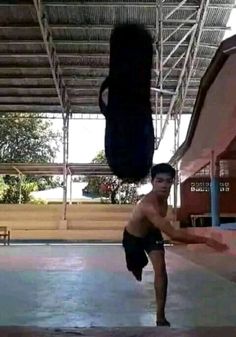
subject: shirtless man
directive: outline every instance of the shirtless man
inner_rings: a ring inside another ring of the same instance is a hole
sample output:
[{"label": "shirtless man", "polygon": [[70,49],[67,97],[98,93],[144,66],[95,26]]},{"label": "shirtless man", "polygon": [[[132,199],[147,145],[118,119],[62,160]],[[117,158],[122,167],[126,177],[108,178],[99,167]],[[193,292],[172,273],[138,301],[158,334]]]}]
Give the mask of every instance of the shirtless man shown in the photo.
[{"label": "shirtless man", "polygon": [[151,173],[151,179],[153,188],[151,192],[144,197],[136,206],[124,231],[123,244],[125,250],[127,266],[128,270],[132,271],[137,280],[141,281],[142,275],[142,269],[148,262],[145,252],[148,254],[154,269],[154,285],[156,296],[157,311],[156,316],[156,322],[158,326],[171,326],[167,320],[165,314],[165,309],[168,279],[166,270],[164,244],[161,232],[165,233],[171,240],[186,243],[203,243],[218,250],[225,250],[229,247],[213,239],[201,236],[193,235],[174,228],[166,217],[168,205],[167,201],[173,181],[175,177],[175,169],[168,164],[163,163],[153,166]]}]

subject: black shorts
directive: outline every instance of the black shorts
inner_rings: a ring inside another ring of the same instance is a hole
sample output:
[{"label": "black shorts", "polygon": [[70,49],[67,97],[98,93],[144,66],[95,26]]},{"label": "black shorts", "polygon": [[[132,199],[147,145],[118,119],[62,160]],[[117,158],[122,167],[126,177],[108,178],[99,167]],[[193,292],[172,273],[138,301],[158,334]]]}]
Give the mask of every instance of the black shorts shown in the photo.
[{"label": "black shorts", "polygon": [[148,264],[148,260],[146,254],[148,254],[154,250],[159,250],[164,251],[164,244],[162,236],[160,231],[152,231],[147,235],[144,238],[135,236],[131,234],[125,229],[123,235],[123,239],[122,243],[125,251],[127,269],[132,272],[138,281],[142,281],[142,271],[144,267]]},{"label": "black shorts", "polygon": [[159,230],[157,231],[154,230],[150,232],[142,239],[143,243],[143,247],[147,254],[148,254],[152,251],[158,250],[163,251],[164,251],[164,241]]},{"label": "black shorts", "polygon": [[160,231],[155,229],[149,232],[145,237],[141,238],[142,237],[137,237],[131,234],[125,229],[124,231],[123,242],[128,240],[128,241],[133,243],[132,247],[133,246],[137,246],[144,250],[147,254],[154,250],[159,250],[164,251],[164,241]]}]

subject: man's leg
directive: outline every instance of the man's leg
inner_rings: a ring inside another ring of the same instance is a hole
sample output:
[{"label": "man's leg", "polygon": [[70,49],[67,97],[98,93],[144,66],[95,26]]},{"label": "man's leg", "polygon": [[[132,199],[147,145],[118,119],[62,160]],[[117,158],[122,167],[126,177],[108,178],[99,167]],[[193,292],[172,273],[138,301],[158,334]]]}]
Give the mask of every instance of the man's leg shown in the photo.
[{"label": "man's leg", "polygon": [[156,317],[158,325],[169,325],[169,323],[166,319],[165,314],[165,309],[167,293],[168,279],[166,270],[165,257],[165,252],[161,250],[152,250],[149,254],[150,259],[152,263],[154,271],[154,286],[156,295],[157,313],[157,317]]}]

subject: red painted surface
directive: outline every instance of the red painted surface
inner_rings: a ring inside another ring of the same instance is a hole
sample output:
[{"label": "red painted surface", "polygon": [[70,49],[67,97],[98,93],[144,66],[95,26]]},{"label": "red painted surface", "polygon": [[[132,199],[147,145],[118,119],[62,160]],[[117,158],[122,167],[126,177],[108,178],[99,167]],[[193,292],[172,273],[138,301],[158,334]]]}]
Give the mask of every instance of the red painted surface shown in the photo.
[{"label": "red painted surface", "polygon": [[[192,183],[195,183],[195,187],[197,186],[196,183],[210,183],[210,178],[189,178],[181,184],[180,190],[181,202],[181,207],[179,211],[178,217],[180,221],[188,221],[190,214],[197,214],[210,213],[210,192],[205,192],[191,191],[191,187]],[[220,213],[236,213],[236,204],[235,200],[236,190],[236,178],[225,178],[220,180],[220,182],[229,183],[229,192],[223,191],[220,194]]]}]

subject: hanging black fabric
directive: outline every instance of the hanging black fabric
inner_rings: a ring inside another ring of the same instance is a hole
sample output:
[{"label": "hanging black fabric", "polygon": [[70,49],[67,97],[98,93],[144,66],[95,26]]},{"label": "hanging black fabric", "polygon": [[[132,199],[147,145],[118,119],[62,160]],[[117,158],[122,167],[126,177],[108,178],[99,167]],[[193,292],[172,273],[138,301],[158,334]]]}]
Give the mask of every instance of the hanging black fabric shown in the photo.
[{"label": "hanging black fabric", "polygon": [[[105,150],[107,161],[113,173],[123,180],[131,182],[137,182],[147,176],[152,165],[152,161],[154,149],[154,134],[150,95],[152,60],[153,54],[152,39],[149,33],[145,30],[143,26],[134,24],[123,24],[115,27],[111,34],[110,43],[110,64],[109,75],[101,85],[99,97],[99,106],[106,119],[105,142]],[[108,88],[108,101],[107,105],[103,102],[102,94]]]}]

